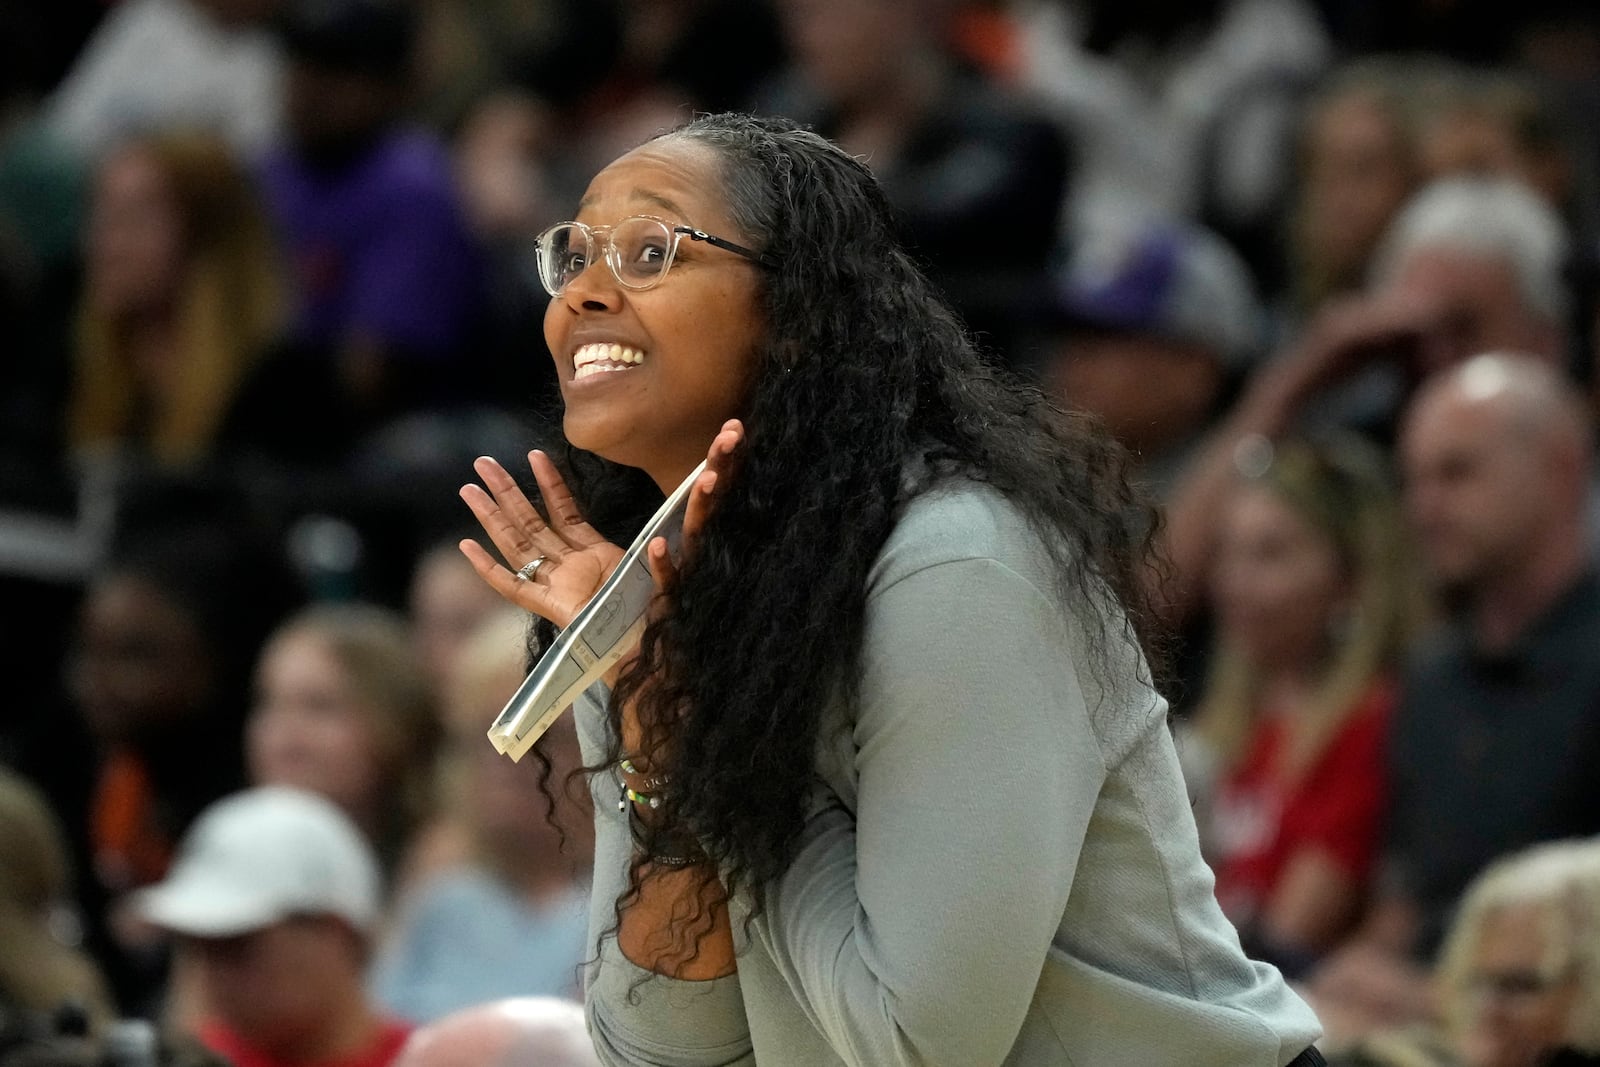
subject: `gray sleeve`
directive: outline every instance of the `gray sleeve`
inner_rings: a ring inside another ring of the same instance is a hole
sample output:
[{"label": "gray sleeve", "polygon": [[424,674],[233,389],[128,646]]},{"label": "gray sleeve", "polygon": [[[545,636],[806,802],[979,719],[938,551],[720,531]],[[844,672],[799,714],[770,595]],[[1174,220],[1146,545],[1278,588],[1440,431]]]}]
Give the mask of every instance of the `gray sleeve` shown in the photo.
[{"label": "gray sleeve", "polygon": [[751,934],[767,948],[807,1016],[847,1064],[980,1066],[1001,1064],[1016,1040],[1072,885],[1080,849],[1106,772],[1077,676],[1070,628],[1058,604],[1010,568],[990,558],[938,563],[902,578],[869,600],[859,719],[855,730],[858,794],[854,818],[840,803],[823,804],[809,822],[797,860],[773,888]]},{"label": "gray sleeve", "polygon": [[[585,1004],[589,1028],[598,1056],[606,1066],[647,1065],[654,1067],[729,1067],[755,1064],[737,973],[711,982],[680,981],[649,973],[628,960],[617,947],[615,903],[625,887],[632,850],[625,815],[618,810],[616,780],[601,774],[590,781],[596,820],[595,858],[589,920],[589,951],[599,959],[587,966]],[[609,693],[598,684],[580,696],[574,707],[585,764],[595,764],[604,757]]]}]

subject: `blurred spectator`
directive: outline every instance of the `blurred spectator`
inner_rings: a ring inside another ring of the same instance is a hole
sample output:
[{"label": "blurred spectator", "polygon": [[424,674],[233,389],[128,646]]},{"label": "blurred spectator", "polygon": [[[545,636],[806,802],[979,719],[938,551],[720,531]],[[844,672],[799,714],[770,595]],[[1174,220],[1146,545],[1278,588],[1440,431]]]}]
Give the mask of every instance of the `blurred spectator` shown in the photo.
[{"label": "blurred spectator", "polygon": [[1186,769],[1211,802],[1201,832],[1217,875],[1217,898],[1254,952],[1296,975],[1346,933],[1359,915],[1375,863],[1386,796],[1384,749],[1395,698],[1394,674],[1413,618],[1398,510],[1380,455],[1350,440],[1313,443],[1291,439],[1275,445],[1264,467],[1243,474],[1224,508],[1211,578],[1218,646],[1185,749]]},{"label": "blurred spectator", "polygon": [[387,609],[362,604],[315,605],[285,622],[264,645],[256,671],[256,699],[248,721],[247,752],[251,781],[258,785],[280,784],[302,788],[329,798],[366,833],[387,869],[392,867],[428,806],[436,723],[426,678],[417,662],[403,617]]},{"label": "blurred spectator", "polygon": [[1474,880],[1451,927],[1439,968],[1440,995],[1448,1028],[1467,1067],[1524,1067],[1561,1048],[1600,1055],[1600,842],[1592,840],[1535,847],[1500,860]]},{"label": "blurred spectator", "polygon": [[1191,224],[1130,222],[1101,228],[1079,241],[1051,296],[1057,327],[1045,346],[1040,374],[1045,388],[1065,405],[1094,414],[1137,458],[1141,479],[1159,495],[1168,489],[1230,389],[1261,353],[1262,321],[1247,268],[1221,238]]},{"label": "blurred spectator", "polygon": [[64,452],[65,428],[60,417],[68,387],[69,322],[78,284],[77,272],[83,193],[83,168],[78,158],[43,131],[35,115],[39,91],[54,80],[47,71],[61,58],[52,53],[99,12],[96,0],[70,0],[42,11],[39,5],[0,2],[0,321],[6,324],[6,358],[0,361],[0,503],[14,505],[60,485],[58,466]]},{"label": "blurred spectator", "polygon": [[[747,105],[756,86],[782,61],[782,43],[771,0],[549,0],[540,6],[547,22],[543,32],[517,49],[505,62],[506,87],[534,105],[544,134],[537,156],[552,191],[550,200],[563,215],[578,200],[592,175],[610,160],[663,129],[687,120],[694,112],[730,110]],[[539,221],[540,228],[559,219],[547,215]]]},{"label": "blurred spectator", "polygon": [[1381,438],[1389,435],[1392,415],[1415,381],[1481,352],[1503,350],[1526,353],[1563,367],[1568,357],[1565,320],[1571,301],[1564,273],[1569,242],[1558,217],[1540,198],[1509,178],[1453,178],[1430,184],[1414,197],[1391,224],[1376,253],[1371,278],[1363,294],[1331,302],[1253,379],[1188,467],[1169,500],[1165,545],[1173,566],[1162,580],[1161,598],[1173,623],[1186,620],[1202,606],[1201,583],[1215,541],[1217,507],[1232,481],[1236,457],[1305,423],[1349,422]]},{"label": "blurred spectator", "polygon": [[266,787],[235,794],[208,808],[187,835],[169,878],[138,896],[136,910],[145,921],[177,937],[180,963],[193,977],[200,1040],[239,1067],[287,1067],[340,1064],[350,1067],[387,1067],[406,1040],[410,1028],[386,1017],[367,999],[362,982],[368,946],[380,909],[380,877],[376,861],[360,831],[334,806],[320,796],[285,787]]},{"label": "blurred spectator", "polygon": [[[467,360],[474,317],[480,308],[480,262],[464,219],[445,146],[432,134],[401,121],[412,82],[416,26],[409,4],[379,0],[289,0],[279,26],[289,59],[285,98],[287,139],[269,154],[262,175],[267,201],[290,259],[298,311],[289,346],[259,375],[238,414],[239,435],[271,453],[299,459],[335,459],[366,432],[399,414],[422,407],[445,407],[479,388]],[[301,418],[284,420],[284,410],[298,410]]]},{"label": "blurred spectator", "polygon": [[396,922],[376,962],[372,988],[391,1011],[423,1023],[474,1003],[512,995],[577,995],[579,967],[587,952],[588,875],[592,844],[592,812],[579,770],[582,763],[571,715],[559,718],[533,749],[537,760],[514,763],[496,752],[484,734],[525,676],[525,613],[502,609],[476,630],[458,659],[447,702],[450,736],[441,775],[444,818],[429,829],[409,868]]},{"label": "blurred spectator", "polygon": [[443,702],[449,678],[453,677],[460,654],[472,634],[505,602],[477,576],[457,546],[460,537],[436,543],[421,554],[413,573],[408,596],[411,632],[416,658],[426,674],[438,701]]},{"label": "blurred spectator", "polygon": [[236,390],[282,326],[283,295],[276,254],[253,188],[224,143],[207,135],[168,134],[126,142],[105,157],[96,176],[86,249],[86,276],[81,307],[70,422],[72,444],[81,453],[119,449],[168,465],[192,465],[208,457]]},{"label": "blurred spectator", "polygon": [[1394,794],[1388,841],[1391,881],[1383,914],[1395,946],[1424,954],[1436,946],[1446,916],[1470,878],[1494,857],[1533,842],[1600,831],[1600,672],[1600,587],[1586,553],[1585,509],[1592,468],[1591,426],[1581,401],[1555,370],[1526,359],[1485,355],[1430,382],[1408,412],[1402,446],[1407,505],[1426,574],[1455,616],[1452,626],[1407,666],[1393,740]]},{"label": "blurred spectator", "polygon": [[1312,314],[1328,299],[1359,291],[1366,281],[1373,254],[1388,225],[1419,184],[1417,137],[1410,93],[1414,64],[1394,58],[1357,60],[1340,69],[1316,92],[1301,121],[1296,184],[1289,209],[1291,296],[1296,321]]},{"label": "blurred spectator", "polygon": [[461,1010],[415,1031],[396,1062],[396,1067],[601,1067],[588,1033],[581,1004],[545,997],[523,997],[502,1000]]},{"label": "blurred spectator", "polygon": [[235,150],[249,157],[261,152],[278,133],[282,62],[276,45],[262,25],[281,0],[123,0],[110,11],[48,104],[46,120],[54,134],[92,158],[129,134],[181,126],[206,128],[225,138]]},{"label": "blurred spectator", "polygon": [[1046,275],[1058,213],[1068,187],[1068,155],[1058,131],[1024,103],[958,67],[942,45],[948,6],[941,0],[779,0],[792,62],[758,98],[757,109],[808,123],[869,163],[902,220],[905,238],[983,344],[1009,356],[1018,354],[1013,322]]},{"label": "blurred spectator", "polygon": [[1336,1067],[1537,1067],[1595,1062],[1600,1056],[1600,842],[1593,839],[1540,845],[1501,858],[1474,879],[1451,926],[1436,979],[1443,1024],[1375,1033],[1332,1059]]},{"label": "blurred spectator", "polygon": [[1470,880],[1495,858],[1530,844],[1600,832],[1600,702],[1600,583],[1586,554],[1584,513],[1591,469],[1592,432],[1582,400],[1555,370],[1537,360],[1498,355],[1477,357],[1430,380],[1407,413],[1401,449],[1405,502],[1426,574],[1453,615],[1447,627],[1417,649],[1405,669],[1390,744],[1391,799],[1379,889],[1354,943],[1336,955],[1313,980],[1316,995],[1332,1016],[1387,1020],[1426,1008],[1415,1000],[1421,977],[1412,961],[1432,958],[1452,909]]},{"label": "blurred spectator", "polygon": [[1420,99],[1420,161],[1429,179],[1457,175],[1504,176],[1522,181],[1561,214],[1574,236],[1581,242],[1597,237],[1594,143],[1585,140],[1550,88],[1517,71],[1437,66],[1418,79],[1421,84],[1414,90]]},{"label": "blurred spectator", "polygon": [[73,943],[81,929],[72,904],[73,889],[68,850],[61,827],[42,794],[23,779],[0,766],[0,1009],[8,1007],[43,1013],[52,1012],[66,1004],[77,1005],[96,1029],[111,1017],[108,991],[96,967]]},{"label": "blurred spectator", "polygon": [[1135,210],[1159,217],[1202,219],[1231,240],[1261,277],[1273,263],[1274,226],[1287,192],[1294,123],[1300,102],[1330,60],[1329,42],[1316,10],[1305,0],[1087,0],[1074,4],[1053,0],[1033,0],[1022,7],[1023,35],[1022,83],[1044,100],[1082,153],[1067,219],[1073,229],[1090,228],[1101,216]]},{"label": "blurred spectator", "polygon": [[248,698],[249,664],[265,635],[293,600],[294,588],[279,560],[240,533],[216,512],[183,515],[171,500],[154,504],[172,513],[132,526],[91,580],[80,609],[75,645],[65,669],[76,721],[43,725],[29,747],[26,766],[39,766],[82,859],[84,904],[91,942],[126,1009],[141,1010],[161,967],[151,945],[125,923],[116,904],[125,892],[163,877],[178,837],[200,809],[243,783],[241,731]]}]

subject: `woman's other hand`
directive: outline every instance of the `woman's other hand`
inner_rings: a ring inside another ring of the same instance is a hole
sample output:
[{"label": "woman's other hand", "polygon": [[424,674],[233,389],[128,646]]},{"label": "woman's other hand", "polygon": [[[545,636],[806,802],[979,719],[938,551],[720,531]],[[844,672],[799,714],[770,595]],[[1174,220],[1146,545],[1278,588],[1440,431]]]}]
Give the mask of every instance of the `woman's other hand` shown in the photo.
[{"label": "woman's other hand", "polygon": [[[624,550],[604,539],[583,517],[563,478],[546,454],[537,450],[529,453],[529,462],[549,519],[541,515],[507,471],[491,457],[481,457],[473,464],[484,485],[464,485],[459,493],[505,561],[503,566],[475,540],[463,540],[459,547],[481,578],[507,601],[565,628],[599,589],[618,564]],[[540,559],[539,565],[524,577],[518,574]]]},{"label": "woman's other hand", "polygon": [[[735,454],[744,437],[743,425],[738,419],[725,422],[708,449],[705,470],[699,475],[687,501],[679,551],[679,559],[687,559],[695,552],[699,537],[715,503],[715,496],[724,479],[730,477],[735,463]],[[647,545],[647,557],[658,595],[667,595],[677,575],[678,561],[673,560],[665,538],[656,537]]]}]

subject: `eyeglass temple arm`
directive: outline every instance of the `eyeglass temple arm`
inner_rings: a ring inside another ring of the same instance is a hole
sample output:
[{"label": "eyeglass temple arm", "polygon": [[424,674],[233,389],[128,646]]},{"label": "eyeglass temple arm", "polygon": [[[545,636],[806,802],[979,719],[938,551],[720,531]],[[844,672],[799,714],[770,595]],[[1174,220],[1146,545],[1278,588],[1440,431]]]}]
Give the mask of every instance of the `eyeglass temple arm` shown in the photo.
[{"label": "eyeglass temple arm", "polygon": [[768,267],[776,266],[775,262],[769,259],[766,255],[726,239],[714,236],[692,227],[676,227],[677,231],[688,236],[693,240],[707,243],[740,255],[753,261]]}]

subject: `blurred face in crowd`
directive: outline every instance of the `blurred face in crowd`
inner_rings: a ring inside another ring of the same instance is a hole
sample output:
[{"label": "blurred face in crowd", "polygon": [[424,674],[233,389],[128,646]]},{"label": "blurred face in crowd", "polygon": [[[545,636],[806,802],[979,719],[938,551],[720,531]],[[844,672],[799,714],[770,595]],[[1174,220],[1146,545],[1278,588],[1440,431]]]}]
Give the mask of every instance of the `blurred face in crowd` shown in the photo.
[{"label": "blurred face in crowd", "polygon": [[1446,245],[1423,246],[1409,254],[1383,289],[1384,299],[1430,310],[1437,325],[1436,344],[1428,349],[1439,365],[1417,368],[1425,372],[1461,362],[1476,354],[1493,351],[1515,351],[1555,359],[1561,356],[1561,333],[1528,306],[1512,266],[1500,257]]},{"label": "blurred face in crowd", "polygon": [[343,161],[347,155],[364,147],[374,135],[400,114],[406,91],[401,82],[362,73],[343,71],[297,60],[288,67],[285,101],[286,123],[302,153],[314,160]]},{"label": "blurred face in crowd", "polygon": [[1460,1040],[1463,1062],[1470,1067],[1535,1067],[1547,1053],[1564,1044],[1579,987],[1571,968],[1561,965],[1561,947],[1550,943],[1554,932],[1547,909],[1536,904],[1506,906],[1490,912],[1483,922],[1466,979],[1470,1022]]},{"label": "blurred face in crowd", "polygon": [[1559,519],[1548,455],[1535,434],[1515,423],[1503,397],[1473,398],[1459,389],[1449,388],[1421,396],[1406,421],[1401,446],[1405,504],[1425,566],[1445,591],[1466,593],[1479,583],[1511,573],[1550,522]]},{"label": "blurred face in crowd", "polygon": [[303,1054],[301,1050],[319,1047],[336,1022],[329,1014],[348,1010],[352,990],[359,990],[363,952],[358,935],[340,920],[325,916],[294,917],[254,932],[230,938],[185,938],[179,950],[192,964],[206,1008],[251,1043],[290,1058]]},{"label": "blurred face in crowd", "polygon": [[94,736],[110,741],[126,741],[184,724],[203,709],[215,683],[215,666],[211,651],[192,614],[152,582],[130,575],[113,575],[91,587],[81,611],[77,649],[70,670],[70,686],[81,712]]},{"label": "blurred face in crowd", "polygon": [[348,670],[323,638],[311,631],[290,629],[269,643],[258,665],[256,681],[257,698],[248,723],[247,754],[253,783],[298,786],[330,798],[363,826],[371,826],[378,815],[384,778],[377,730],[378,712],[358,691]]},{"label": "blurred face in crowd", "polygon": [[[503,603],[495,592],[480,580],[460,552],[451,545],[424,554],[414,575],[409,596],[412,631],[417,653],[437,693],[446,684],[462,646],[477,627]],[[488,723],[498,711],[497,706],[483,722]]]},{"label": "blurred face in crowd", "polygon": [[1212,601],[1216,605],[1221,636],[1261,669],[1302,667],[1317,660],[1327,648],[1330,619],[1349,594],[1345,571],[1333,542],[1267,486],[1245,484],[1235,491],[1223,519],[1212,574]]},{"label": "blurred face in crowd", "polygon": [[1369,95],[1355,93],[1332,101],[1313,116],[1306,137],[1302,218],[1300,224],[1308,253],[1334,276],[1355,285],[1384,231],[1414,186],[1414,176],[1403,134],[1379,102]]},{"label": "blurred face in crowd", "polygon": [[[913,0],[786,0],[779,6],[789,46],[808,83],[834,105],[860,104],[892,80],[905,57],[908,43],[924,37],[923,21],[934,18],[930,5]],[[883,46],[888,41],[897,42],[893,48]]]},{"label": "blurred face in crowd", "polygon": [[183,227],[174,190],[153,153],[132,144],[106,158],[96,176],[88,224],[85,260],[87,297],[97,313],[115,318],[165,311],[177,297],[185,258]]},{"label": "blurred face in crowd", "polygon": [[1117,332],[1084,330],[1064,336],[1046,373],[1046,388],[1065,405],[1098,416],[1112,435],[1135,452],[1157,451],[1198,431],[1210,413],[1223,383],[1223,371],[1215,353],[1203,346]]},{"label": "blurred face in crowd", "polygon": [[[754,355],[765,326],[759,304],[761,267],[727,249],[683,239],[666,277],[653,288],[637,291],[622,287],[600,256],[548,303],[544,331],[563,392],[565,436],[576,446],[616,462],[643,469],[668,491],[695,467],[725,421],[740,415],[752,385]],[[651,141],[612,163],[591,182],[575,220],[590,226],[612,226],[630,216],[651,215],[750,247],[755,240],[736,228],[724,204],[715,150],[681,137]],[[622,362],[607,355],[578,378],[578,365],[598,353],[620,354]]]}]

